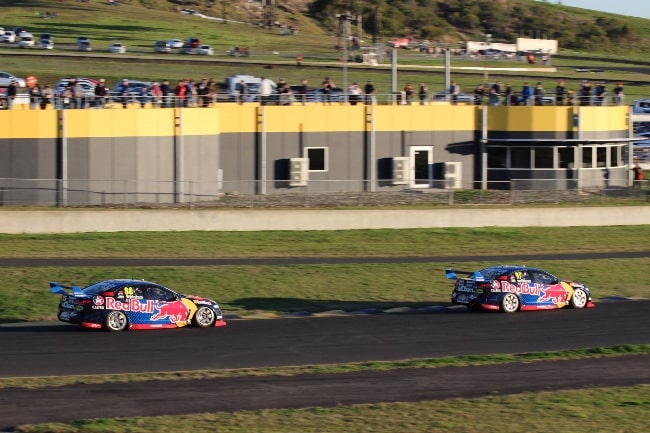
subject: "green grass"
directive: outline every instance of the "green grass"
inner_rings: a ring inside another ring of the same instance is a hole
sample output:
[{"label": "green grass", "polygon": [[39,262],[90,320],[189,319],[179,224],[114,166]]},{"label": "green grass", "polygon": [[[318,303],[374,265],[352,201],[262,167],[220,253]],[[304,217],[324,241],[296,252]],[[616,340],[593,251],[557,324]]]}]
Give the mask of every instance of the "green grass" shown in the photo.
[{"label": "green grass", "polygon": [[[6,2],[0,6],[4,25],[18,23],[34,33],[49,32],[54,35],[56,46],[53,52],[0,47],[3,62],[2,69],[20,76],[35,75],[41,83],[55,83],[64,76],[72,75],[105,78],[111,86],[123,78],[153,80],[210,77],[220,82],[228,75],[242,73],[269,77],[276,80],[282,77],[292,84],[298,84],[304,77],[313,85],[319,85],[325,75],[329,75],[340,86],[344,81],[340,51],[335,48],[337,40],[306,18],[300,18],[298,35],[282,36],[275,31],[244,23],[222,23],[184,15],[165,8],[169,6],[155,1],[147,2],[151,7],[143,7],[137,1],[127,2],[116,8],[99,1],[84,3],[74,1],[60,2],[54,0],[34,1],[25,0],[18,5]],[[524,81],[542,81],[547,90],[551,90],[559,78],[566,78],[569,87],[577,86],[582,78],[612,82],[625,80],[628,101],[647,96],[648,84],[647,74],[619,69],[623,60],[635,62],[635,58],[571,59],[560,56],[553,58],[553,65],[559,72],[545,72],[536,64],[534,72],[490,72],[486,75],[479,70],[471,73],[455,71],[453,75],[465,92],[471,93],[474,87],[485,79],[489,81],[499,80],[512,82],[515,90],[519,90]],[[398,58],[400,69],[397,82],[398,90],[407,82],[424,81],[432,91],[444,89],[444,73],[442,69],[429,70],[413,69],[406,66],[443,66],[443,59],[399,49]],[[210,58],[173,54],[153,55],[152,44],[157,39],[184,38],[196,35],[214,47],[216,55]],[[347,82],[357,81],[363,83],[370,78],[374,80],[379,94],[388,94],[392,91],[390,65],[388,61],[380,69],[349,62]],[[517,61],[482,61],[453,58],[451,66],[508,67],[529,66]],[[80,53],[74,50],[75,38],[81,35],[90,37],[95,48],[92,53]],[[234,46],[248,46],[251,50],[251,58],[236,60],[224,53]],[[110,55],[106,50],[112,41],[122,41],[130,51],[126,55]],[[57,11],[57,19],[45,20],[34,16],[35,11]],[[574,70],[586,66],[603,69],[603,73],[579,73]],[[300,69],[295,67],[294,60],[300,53],[308,67]],[[644,69],[647,58],[639,55],[637,66]],[[157,59],[156,63],[147,63],[145,59]],[[25,56],[36,51],[38,56]],[[70,57],[61,59],[62,52]]]},{"label": "green grass", "polygon": [[[650,298],[649,258],[584,260],[522,260],[520,255],[592,252],[647,251],[647,245],[640,241],[650,236],[650,226],[616,226],[612,227],[434,229],[289,232],[200,232],[32,235],[0,235],[1,256],[8,258],[31,257],[51,258],[60,257],[94,258],[111,257],[131,258],[352,257],[374,256],[379,257],[423,256],[450,257],[438,263],[276,265],[264,266],[225,266],[111,267],[99,266],[77,267],[13,267],[4,269],[4,279],[13,282],[0,291],[0,321],[54,320],[58,297],[49,293],[48,282],[54,280],[60,283],[83,285],[106,278],[131,277],[155,281],[186,293],[210,297],[219,301],[227,315],[283,314],[298,312],[320,313],[334,310],[383,309],[448,304],[451,285],[443,273],[446,267],[474,270],[494,263],[479,259],[481,255],[512,255],[510,263],[540,267],[562,278],[569,278],[586,284],[592,289],[595,300],[616,296]],[[477,258],[469,263],[453,263],[452,256],[465,255]]]},{"label": "green grass", "polygon": [[221,432],[236,433],[267,433],[294,432],[309,433],[338,432],[355,433],[382,432],[437,433],[442,432],[465,433],[488,432],[511,433],[545,433],[549,432],[580,433],[589,431],[615,433],[647,431],[647,415],[650,408],[650,384],[627,387],[595,388],[562,391],[518,394],[502,396],[494,395],[471,399],[454,399],[413,403],[390,403],[280,410],[267,410],[142,418],[122,418],[78,421],[64,424],[47,424],[18,428],[19,432],[41,433],[136,432],[177,433],[179,426],[185,426],[195,433]]}]

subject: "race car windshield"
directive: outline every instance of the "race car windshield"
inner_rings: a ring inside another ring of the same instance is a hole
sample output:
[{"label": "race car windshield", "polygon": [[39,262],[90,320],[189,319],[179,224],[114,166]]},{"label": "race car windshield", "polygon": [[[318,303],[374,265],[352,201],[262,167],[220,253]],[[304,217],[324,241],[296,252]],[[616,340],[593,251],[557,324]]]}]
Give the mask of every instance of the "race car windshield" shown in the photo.
[{"label": "race car windshield", "polygon": [[105,282],[100,282],[92,284],[83,289],[84,292],[89,295],[97,295],[114,288],[120,285],[117,283],[112,284],[104,281]]}]

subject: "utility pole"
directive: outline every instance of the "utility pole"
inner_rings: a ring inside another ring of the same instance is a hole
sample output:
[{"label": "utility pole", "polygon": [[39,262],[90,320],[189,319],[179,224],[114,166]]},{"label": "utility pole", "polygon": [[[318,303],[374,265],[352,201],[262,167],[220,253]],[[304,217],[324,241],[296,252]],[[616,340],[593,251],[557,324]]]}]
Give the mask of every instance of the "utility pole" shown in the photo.
[{"label": "utility pole", "polygon": [[349,27],[351,22],[358,24],[360,19],[360,15],[351,15],[349,11],[341,14],[335,14],[339,21],[339,28],[342,39],[342,44],[341,44],[343,52],[342,60],[343,66],[343,87],[342,89],[345,96],[345,100],[347,101],[348,87],[348,64],[349,31]]}]

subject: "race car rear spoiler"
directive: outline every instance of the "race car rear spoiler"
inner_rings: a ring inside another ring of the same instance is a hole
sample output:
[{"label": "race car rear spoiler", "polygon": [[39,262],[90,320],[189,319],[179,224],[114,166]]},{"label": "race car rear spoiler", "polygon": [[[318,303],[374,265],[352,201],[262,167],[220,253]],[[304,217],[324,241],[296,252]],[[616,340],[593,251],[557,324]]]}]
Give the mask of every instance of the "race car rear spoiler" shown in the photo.
[{"label": "race car rear spoiler", "polygon": [[67,288],[72,290],[71,294],[77,297],[81,297],[86,296],[80,287],[76,286],[68,286],[62,285],[56,282],[52,281],[50,284],[50,289],[51,293],[55,294],[64,295],[70,294],[64,290]]},{"label": "race car rear spoiler", "polygon": [[450,268],[446,268],[446,278],[455,280],[459,279],[456,273],[466,274],[468,277],[466,278],[476,281],[486,281],[485,277],[479,272],[471,271],[466,271],[454,270]]}]

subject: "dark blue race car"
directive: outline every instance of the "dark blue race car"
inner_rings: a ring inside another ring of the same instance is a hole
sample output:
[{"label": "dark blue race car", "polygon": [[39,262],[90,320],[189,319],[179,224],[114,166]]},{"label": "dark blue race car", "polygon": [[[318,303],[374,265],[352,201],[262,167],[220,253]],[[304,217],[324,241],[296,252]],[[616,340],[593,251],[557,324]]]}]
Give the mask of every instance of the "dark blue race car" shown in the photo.
[{"label": "dark blue race car", "polygon": [[203,328],[226,325],[220,308],[216,301],[200,297],[183,295],[161,285],[143,280],[121,279],[114,279],[97,282],[84,288],[63,286],[55,282],[50,283],[52,293],[61,295],[57,316],[60,321],[79,324],[87,328],[102,328],[109,331],[122,331],[128,329],[153,329],[182,327],[192,325]]},{"label": "dark blue race car", "polygon": [[[453,304],[465,305],[469,308],[475,310],[496,310],[509,313],[521,310],[543,310],[563,308],[568,306],[574,308],[594,307],[589,289],[585,285],[566,280],[562,280],[543,270],[521,266],[502,265],[489,267],[473,272],[446,270],[446,278],[455,280],[451,298]],[[466,274],[465,278],[458,278],[457,273]]]}]

